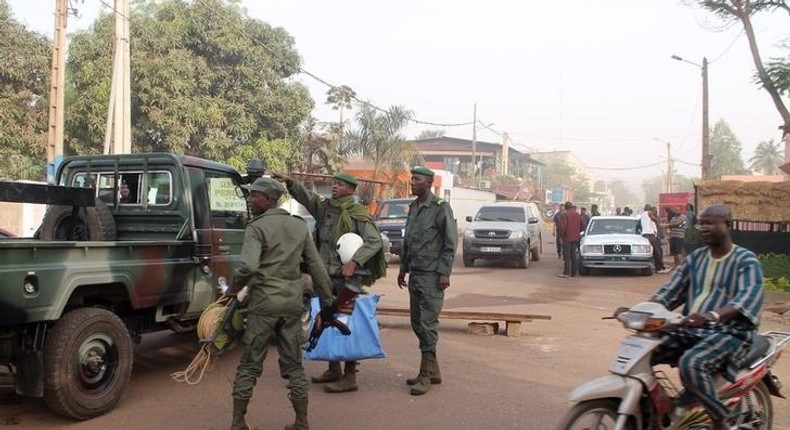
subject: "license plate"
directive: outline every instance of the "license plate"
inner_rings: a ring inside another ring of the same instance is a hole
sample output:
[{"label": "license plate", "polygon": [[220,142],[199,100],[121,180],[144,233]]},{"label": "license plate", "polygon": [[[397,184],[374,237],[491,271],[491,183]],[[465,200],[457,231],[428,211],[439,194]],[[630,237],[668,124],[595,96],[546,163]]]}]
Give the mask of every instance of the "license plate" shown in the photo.
[{"label": "license plate", "polygon": [[481,252],[501,252],[501,247],[481,247]]}]

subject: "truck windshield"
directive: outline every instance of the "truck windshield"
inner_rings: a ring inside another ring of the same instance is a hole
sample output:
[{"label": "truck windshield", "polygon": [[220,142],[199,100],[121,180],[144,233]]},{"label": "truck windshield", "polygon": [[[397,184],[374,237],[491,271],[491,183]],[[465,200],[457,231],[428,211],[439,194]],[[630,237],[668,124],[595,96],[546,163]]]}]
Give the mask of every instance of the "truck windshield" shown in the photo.
[{"label": "truck windshield", "polygon": [[494,221],[517,222],[525,222],[526,219],[524,209],[520,207],[499,207],[490,206],[486,207],[482,207],[477,214],[474,221]]},{"label": "truck windshield", "polygon": [[406,218],[408,214],[410,202],[384,202],[379,211],[378,218]]}]

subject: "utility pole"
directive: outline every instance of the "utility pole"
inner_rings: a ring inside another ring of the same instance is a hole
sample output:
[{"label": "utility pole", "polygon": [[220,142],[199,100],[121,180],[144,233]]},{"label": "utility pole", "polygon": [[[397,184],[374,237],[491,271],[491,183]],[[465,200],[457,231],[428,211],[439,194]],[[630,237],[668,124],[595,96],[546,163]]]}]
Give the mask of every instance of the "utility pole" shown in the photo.
[{"label": "utility pole", "polygon": [[54,183],[55,169],[63,155],[64,123],[65,58],[66,44],[66,34],[68,11],[68,0],[56,0],[56,5],[53,54],[52,58],[50,84],[50,98],[48,120],[47,169],[47,182]]},{"label": "utility pole", "polygon": [[129,23],[130,9],[128,0],[115,0],[115,32],[112,82],[104,149],[105,154],[131,154],[130,82],[130,60]]},{"label": "utility pole", "polygon": [[701,175],[703,180],[709,179],[710,175],[711,157],[709,145],[710,144],[709,127],[709,116],[708,93],[708,61],[706,57],[703,57],[702,66],[702,78],[703,82],[702,99],[702,107],[703,111],[702,116],[702,164]]},{"label": "utility pole", "polygon": [[507,132],[502,132],[502,158],[501,175],[507,176],[509,172],[509,136]]},{"label": "utility pole", "polygon": [[472,178],[475,183],[475,187],[479,187],[479,183],[477,183],[477,151],[476,146],[477,135],[476,131],[477,127],[476,102],[473,106],[473,119],[472,142]]},{"label": "utility pole", "polygon": [[672,168],[671,146],[671,142],[666,142],[667,148],[667,167],[666,188],[666,192],[671,194],[672,190]]}]

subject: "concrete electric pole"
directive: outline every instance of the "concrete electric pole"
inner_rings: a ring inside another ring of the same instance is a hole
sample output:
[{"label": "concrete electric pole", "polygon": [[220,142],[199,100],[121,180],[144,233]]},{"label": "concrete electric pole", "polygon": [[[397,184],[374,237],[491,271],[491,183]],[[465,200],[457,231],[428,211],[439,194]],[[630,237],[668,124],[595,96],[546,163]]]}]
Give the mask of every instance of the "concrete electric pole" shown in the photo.
[{"label": "concrete electric pole", "polygon": [[130,81],[130,58],[129,25],[130,9],[128,0],[115,0],[115,33],[112,84],[104,146],[104,154],[131,154]]},{"label": "concrete electric pole", "polygon": [[56,167],[63,155],[64,123],[64,108],[66,35],[68,12],[68,0],[56,0],[56,5],[53,52],[52,57],[50,84],[50,99],[48,117],[47,169],[47,182],[53,183]]},{"label": "concrete electric pole", "polygon": [[472,163],[472,170],[471,174],[472,178],[475,183],[474,187],[479,187],[479,184],[477,184],[477,150],[476,146],[477,134],[476,132],[477,128],[476,103],[473,106],[473,119],[472,126],[473,124],[472,135],[472,155],[471,159]]}]

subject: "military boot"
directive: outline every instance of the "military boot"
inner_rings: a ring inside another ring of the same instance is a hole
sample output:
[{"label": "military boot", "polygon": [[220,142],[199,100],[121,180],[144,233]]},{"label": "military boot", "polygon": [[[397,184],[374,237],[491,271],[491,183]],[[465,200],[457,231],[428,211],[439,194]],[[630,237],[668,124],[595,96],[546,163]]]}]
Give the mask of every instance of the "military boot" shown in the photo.
[{"label": "military boot", "polygon": [[284,430],[309,430],[308,417],[308,398],[301,399],[290,399],[295,413],[295,421],[293,424],[284,426]]},{"label": "military boot", "polygon": [[[428,373],[430,377],[430,381],[432,385],[437,385],[442,383],[441,375],[437,360],[428,360],[424,359],[421,363],[420,373],[424,371]],[[413,386],[418,383],[419,379],[419,372],[418,375],[412,378],[408,378],[406,381],[407,385]]]},{"label": "military boot", "polygon": [[341,365],[340,361],[330,361],[328,369],[320,375],[316,377],[311,377],[311,382],[316,383],[327,383],[339,381],[343,376]]},{"label": "military boot", "polygon": [[356,383],[356,369],[357,363],[353,361],[345,363],[345,371],[341,380],[332,384],[328,385],[324,387],[325,392],[330,393],[337,393],[357,391],[358,387]]},{"label": "military boot", "polygon": [[248,401],[244,400],[234,399],[233,404],[233,422],[232,420],[231,430],[248,430],[250,429],[245,420],[245,416],[247,411]]}]

